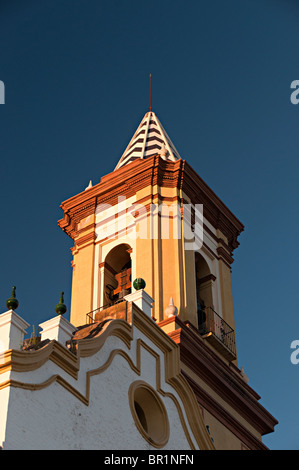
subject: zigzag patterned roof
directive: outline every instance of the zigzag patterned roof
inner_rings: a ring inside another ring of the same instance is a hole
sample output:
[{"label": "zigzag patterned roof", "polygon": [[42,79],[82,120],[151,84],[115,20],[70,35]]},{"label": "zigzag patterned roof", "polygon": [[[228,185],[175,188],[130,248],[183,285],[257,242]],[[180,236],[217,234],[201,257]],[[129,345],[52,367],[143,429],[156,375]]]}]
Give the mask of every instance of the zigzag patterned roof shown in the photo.
[{"label": "zigzag patterned roof", "polygon": [[151,111],[146,113],[135,133],[117,165],[115,170],[139,158],[144,159],[156,154],[160,154],[163,159],[173,161],[179,160],[181,157],[170,139],[162,125],[154,112]]}]

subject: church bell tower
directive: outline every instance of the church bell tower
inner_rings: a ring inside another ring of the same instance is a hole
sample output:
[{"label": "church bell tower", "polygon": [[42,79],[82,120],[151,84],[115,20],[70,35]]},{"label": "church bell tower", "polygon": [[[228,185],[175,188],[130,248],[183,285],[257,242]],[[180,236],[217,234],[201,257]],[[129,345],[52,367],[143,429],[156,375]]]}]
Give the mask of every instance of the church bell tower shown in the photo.
[{"label": "church bell tower", "polygon": [[0,447],[7,449],[66,449],[139,450],[152,452],[159,449],[179,452],[189,450],[266,450],[261,437],[273,431],[277,421],[259,402],[259,395],[249,386],[249,379],[237,361],[231,274],[233,257],[243,225],[180,155],[154,112],[146,113],[114,170],[93,186],[91,182],[85,190],[62,203],[63,217],[58,223],[61,228],[73,241],[73,271],[70,322],[63,316],[66,311],[62,294],[54,317],[40,324],[41,334],[29,341],[23,339],[29,324],[13,311],[19,306],[14,297],[7,302],[8,311],[0,315],[0,343],[3,349],[2,355],[0,391],[1,414],[0,427]]},{"label": "church bell tower", "polygon": [[153,300],[152,316],[157,323],[166,322],[172,306],[179,319],[192,325],[227,359],[236,360],[236,351],[233,304],[231,281],[231,265],[233,261],[233,251],[238,245],[237,239],[243,228],[242,224],[191,167],[179,154],[155,113],[151,111],[146,113],[114,170],[95,185],[90,184],[84,191],[61,204],[65,216],[59,221],[59,226],[74,240],[73,255],[73,276],[71,306],[71,322],[78,326],[95,319],[97,313],[112,305],[134,292],[134,279],[142,279],[146,285],[146,291]]}]

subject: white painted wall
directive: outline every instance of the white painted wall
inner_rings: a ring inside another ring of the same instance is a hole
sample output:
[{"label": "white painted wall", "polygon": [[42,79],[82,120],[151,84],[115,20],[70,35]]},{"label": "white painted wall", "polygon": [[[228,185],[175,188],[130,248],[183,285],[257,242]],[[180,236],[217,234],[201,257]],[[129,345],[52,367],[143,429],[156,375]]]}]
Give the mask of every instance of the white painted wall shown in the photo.
[{"label": "white painted wall", "polygon": [[[101,449],[109,450],[133,449],[155,449],[140,434],[133,419],[129,405],[128,392],[131,383],[137,380],[143,380],[156,389],[156,359],[144,346],[141,350],[141,374],[139,375],[131,368],[127,360],[118,353],[108,368],[102,373],[92,376],[90,382],[90,401],[88,406],[56,382],[45,388],[35,391],[12,387],[1,390],[1,412],[0,443],[4,440],[3,449]],[[81,358],[78,380],[71,377],[52,361],[48,361],[37,370],[26,372],[10,372],[10,378],[28,384],[41,383],[58,373],[82,394],[86,394],[86,371],[97,369],[106,363],[113,350],[122,350],[136,366],[136,351],[138,338],[142,339],[151,349],[160,355],[161,370],[164,371],[164,357],[158,347],[140,331],[134,327],[134,336],[130,349],[119,337],[109,336],[100,351],[90,357]],[[179,415],[173,399],[159,395],[167,410],[170,427],[170,438],[164,449],[186,450],[190,448],[184,433]],[[160,379],[163,391],[172,393],[181,404],[181,401],[175,390],[165,382],[163,373]],[[189,427],[187,420],[185,420],[194,444],[195,440]],[[2,426],[6,421],[6,429]]]}]

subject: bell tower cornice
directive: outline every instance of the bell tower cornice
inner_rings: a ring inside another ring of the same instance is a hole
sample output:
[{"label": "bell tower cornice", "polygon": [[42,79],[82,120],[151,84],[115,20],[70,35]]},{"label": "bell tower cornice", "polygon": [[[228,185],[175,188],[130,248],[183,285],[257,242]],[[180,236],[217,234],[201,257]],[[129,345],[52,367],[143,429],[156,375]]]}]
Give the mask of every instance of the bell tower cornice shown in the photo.
[{"label": "bell tower cornice", "polygon": [[203,204],[203,213],[205,218],[209,222],[223,234],[231,253],[239,244],[237,238],[244,229],[243,225],[186,161],[181,159],[174,162],[162,159],[160,155],[154,155],[146,159],[139,159],[112,172],[102,177],[99,183],[64,201],[61,205],[64,215],[62,219],[58,221],[58,225],[74,240],[78,231],[78,224],[88,216],[95,213],[96,207],[100,204],[108,204],[112,206],[117,204],[119,196],[129,198],[148,186],[170,188],[177,188],[178,192],[177,199],[179,203]]}]

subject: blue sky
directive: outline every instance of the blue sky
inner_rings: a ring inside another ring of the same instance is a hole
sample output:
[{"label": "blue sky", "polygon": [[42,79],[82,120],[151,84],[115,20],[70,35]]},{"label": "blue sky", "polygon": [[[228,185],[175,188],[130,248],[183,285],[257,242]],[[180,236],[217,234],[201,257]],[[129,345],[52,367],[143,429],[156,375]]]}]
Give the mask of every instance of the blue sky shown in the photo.
[{"label": "blue sky", "polygon": [[291,81],[299,79],[299,3],[295,0],[196,0],[125,1],[67,0],[0,0],[0,79],[5,83],[5,105],[0,105],[1,209],[0,286],[1,311],[15,284],[20,305],[18,312],[24,319],[35,326],[52,317],[62,289],[65,293],[65,302],[70,307],[72,242],[59,228],[56,221],[63,216],[59,203],[85,189],[91,179],[95,185],[102,176],[113,170],[149,105],[149,74],[152,74],[152,100],[153,108],[180,153],[244,224],[246,230],[239,238],[240,246],[235,252],[232,275],[239,366],[243,365],[252,386],[261,396],[261,403],[280,421],[274,433],[264,437],[263,442],[272,449],[299,449],[298,434],[299,407],[298,403],[299,367],[290,363],[291,342],[299,338],[298,306],[299,156],[298,136],[299,106],[291,103]]}]

